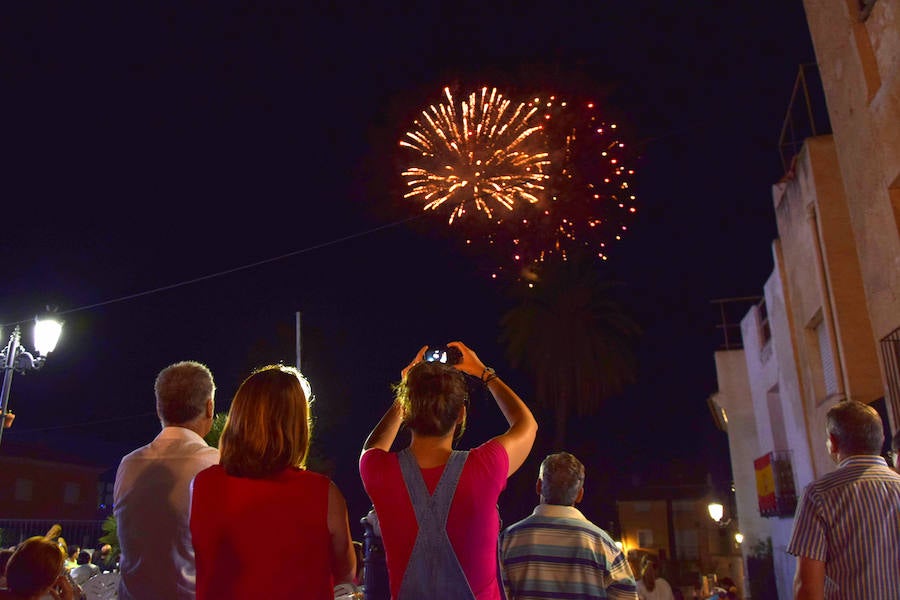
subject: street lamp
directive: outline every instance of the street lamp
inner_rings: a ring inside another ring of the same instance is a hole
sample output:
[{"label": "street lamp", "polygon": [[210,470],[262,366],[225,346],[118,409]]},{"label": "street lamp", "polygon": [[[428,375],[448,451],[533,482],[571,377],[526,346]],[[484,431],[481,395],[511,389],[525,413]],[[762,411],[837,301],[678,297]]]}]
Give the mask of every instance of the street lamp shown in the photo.
[{"label": "street lamp", "polygon": [[717,523],[721,521],[724,515],[724,507],[721,503],[717,502],[712,502],[708,504],[708,511],[711,518]]},{"label": "street lamp", "polygon": [[2,386],[0,393],[0,423],[0,440],[3,430],[11,425],[12,419],[8,410],[8,402],[13,373],[39,369],[44,365],[47,355],[55,349],[61,332],[62,324],[54,319],[35,319],[34,334],[34,347],[38,357],[25,350],[21,343],[21,333],[19,325],[15,325],[6,346],[0,353],[0,362],[2,362],[4,372]]},{"label": "street lamp", "polygon": [[724,528],[731,524],[733,518],[724,518],[724,507],[722,503],[715,501],[709,503],[707,507],[710,518],[720,527]]}]

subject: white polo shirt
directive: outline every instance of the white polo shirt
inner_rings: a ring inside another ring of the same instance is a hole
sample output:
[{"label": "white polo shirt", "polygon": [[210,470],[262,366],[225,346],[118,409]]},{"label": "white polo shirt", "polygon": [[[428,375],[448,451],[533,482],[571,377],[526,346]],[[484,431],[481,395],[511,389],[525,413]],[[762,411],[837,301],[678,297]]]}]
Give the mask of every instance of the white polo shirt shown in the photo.
[{"label": "white polo shirt", "polygon": [[132,452],[123,458],[117,471],[114,489],[114,508],[121,551],[119,566],[121,576],[118,593],[120,600],[166,599],[191,600],[195,597],[195,576],[194,553],[189,529],[190,485],[193,478],[200,471],[219,462],[219,451],[209,446],[198,434],[186,428],[169,426],[164,428],[151,443]]}]

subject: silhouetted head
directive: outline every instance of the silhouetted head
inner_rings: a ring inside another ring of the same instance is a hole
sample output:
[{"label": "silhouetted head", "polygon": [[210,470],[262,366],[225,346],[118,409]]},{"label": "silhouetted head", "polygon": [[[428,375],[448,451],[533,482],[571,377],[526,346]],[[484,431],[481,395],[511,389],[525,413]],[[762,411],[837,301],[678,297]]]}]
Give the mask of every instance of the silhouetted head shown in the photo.
[{"label": "silhouetted head", "polygon": [[66,555],[57,543],[42,536],[36,536],[26,540],[18,545],[8,562],[6,570],[7,588],[16,595],[25,598],[35,597],[49,589],[63,572]]},{"label": "silhouetted head", "polygon": [[542,461],[539,473],[538,490],[542,503],[556,505],[571,506],[580,501],[583,495],[583,486],[585,478],[585,470],[583,464],[574,456],[566,452],[560,452],[548,456]]},{"label": "silhouetted head", "polygon": [[844,457],[855,455],[879,455],[884,441],[884,434],[882,421],[876,410],[867,404],[851,400],[840,402],[826,412],[826,429],[828,436],[828,443],[832,452]]},{"label": "silhouetted head", "polygon": [[309,383],[297,369],[282,365],[268,365],[257,370],[244,380],[235,395],[219,443],[221,463],[228,474],[242,477],[261,478],[273,475],[288,467],[303,467],[308,454],[311,432],[309,400],[310,392]]},{"label": "silhouetted head", "polygon": [[209,410],[209,404],[214,400],[215,386],[211,372],[205,365],[194,361],[183,361],[171,365],[161,370],[155,381],[155,390],[157,414],[164,426],[180,426],[208,417],[210,426],[213,418]]},{"label": "silhouetted head", "polygon": [[468,391],[464,374],[452,366],[438,362],[420,362],[410,368],[405,377],[396,388],[396,397],[403,410],[403,423],[417,435],[442,437],[451,432],[458,425],[457,438],[465,427],[465,405],[468,399]]}]

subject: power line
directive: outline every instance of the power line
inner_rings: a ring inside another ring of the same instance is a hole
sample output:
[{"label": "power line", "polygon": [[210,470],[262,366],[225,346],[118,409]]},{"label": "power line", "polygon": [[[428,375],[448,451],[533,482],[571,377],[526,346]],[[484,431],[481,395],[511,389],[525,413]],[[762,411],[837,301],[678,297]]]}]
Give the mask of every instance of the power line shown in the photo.
[{"label": "power line", "polygon": [[[414,216],[328,241],[284,254],[225,270],[140,292],[127,295],[58,312],[55,314],[64,315],[79,312],[134,299],[182,287],[203,281],[253,268],[341,243],[400,225],[421,218],[425,213]],[[15,323],[4,324],[3,327],[10,327],[28,322],[23,320]]]},{"label": "power line", "polygon": [[150,412],[135,415],[75,423],[71,424],[29,429],[16,429],[14,433],[12,431],[6,435],[26,434],[66,429],[78,428],[88,426],[139,419],[151,416],[157,417],[157,412]]}]

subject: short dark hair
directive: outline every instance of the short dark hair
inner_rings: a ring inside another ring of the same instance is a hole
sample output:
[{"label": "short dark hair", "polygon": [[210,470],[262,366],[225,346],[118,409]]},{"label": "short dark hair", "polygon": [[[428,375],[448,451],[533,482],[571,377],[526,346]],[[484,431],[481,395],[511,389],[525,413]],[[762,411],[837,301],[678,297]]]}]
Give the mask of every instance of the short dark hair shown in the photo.
[{"label": "short dark hair", "polygon": [[464,406],[468,398],[468,389],[464,374],[452,366],[437,362],[420,362],[410,368],[405,377],[396,387],[396,397],[403,409],[404,424],[417,434],[427,436],[444,436],[452,430],[459,416],[460,409]]},{"label": "short dark hair", "polygon": [[213,397],[215,386],[211,372],[205,365],[195,361],[182,361],[166,367],[158,374],[154,385],[157,413],[164,425],[177,425],[188,423],[203,414],[209,399]]},{"label": "short dark hair", "polygon": [[540,468],[541,492],[542,500],[548,504],[568,506],[574,505],[576,499],[583,486],[585,477],[585,470],[583,464],[574,456],[566,452],[561,452],[548,455],[542,462]]},{"label": "short dark hair", "polygon": [[881,418],[875,409],[869,405],[853,400],[844,400],[829,409],[826,414],[826,429],[828,434],[834,437],[838,444],[839,451],[845,455],[880,455],[884,440],[884,432]]},{"label": "short dark hair", "polygon": [[76,560],[77,564],[81,565],[90,563],[92,556],[90,552],[83,550],[78,552]]}]

